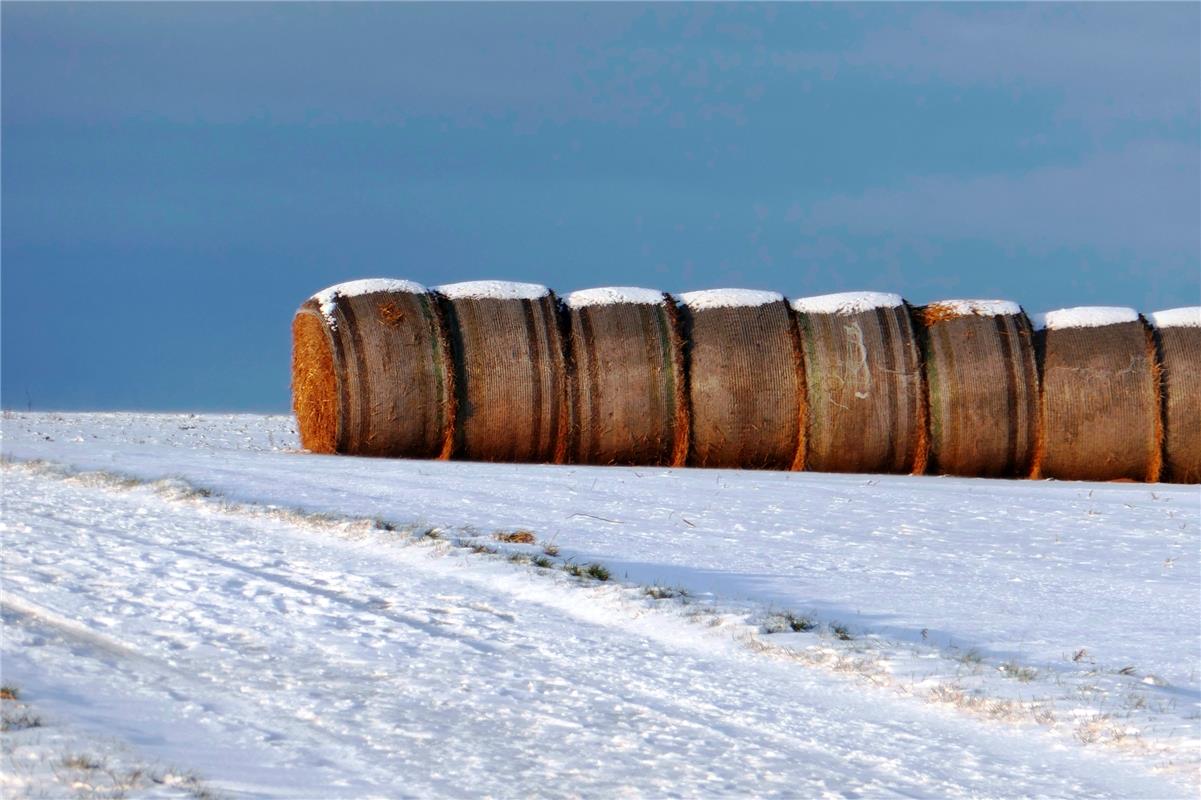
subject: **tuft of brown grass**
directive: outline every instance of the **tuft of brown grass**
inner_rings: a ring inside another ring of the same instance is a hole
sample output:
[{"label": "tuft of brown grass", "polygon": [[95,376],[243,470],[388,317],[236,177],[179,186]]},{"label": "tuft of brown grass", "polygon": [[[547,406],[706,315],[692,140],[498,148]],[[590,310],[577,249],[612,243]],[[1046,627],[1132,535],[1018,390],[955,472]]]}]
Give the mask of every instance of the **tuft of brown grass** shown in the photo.
[{"label": "tuft of brown grass", "polygon": [[533,544],[537,541],[534,534],[527,530],[519,530],[511,532],[499,532],[494,534],[494,538],[498,541],[505,543],[516,544]]}]

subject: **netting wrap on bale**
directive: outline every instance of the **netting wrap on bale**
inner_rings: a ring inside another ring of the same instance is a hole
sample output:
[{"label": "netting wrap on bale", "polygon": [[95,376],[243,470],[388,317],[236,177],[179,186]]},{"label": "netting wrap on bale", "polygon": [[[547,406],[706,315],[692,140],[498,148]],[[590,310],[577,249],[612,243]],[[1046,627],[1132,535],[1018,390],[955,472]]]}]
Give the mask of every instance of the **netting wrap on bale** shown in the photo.
[{"label": "netting wrap on bale", "polygon": [[699,466],[799,469],[803,461],[803,426],[804,410],[803,369],[794,320],[782,294],[752,290],[724,289],[681,294],[681,314],[688,340],[689,391],[692,426],[689,463]]},{"label": "netting wrap on bale", "polygon": [[453,371],[446,332],[435,301],[423,286],[407,281],[376,279],[341,283],[316,294],[299,309],[293,320],[292,395],[302,446],[313,452],[427,458],[449,456],[453,435],[454,413]]},{"label": "netting wrap on bale", "polygon": [[1041,407],[1040,431],[1032,477],[1078,480],[1157,480],[1161,466],[1162,428],[1160,402],[1160,376],[1154,341],[1148,326],[1136,311],[1128,308],[1082,307],[1051,312],[1034,317],[1037,347],[1042,350]]},{"label": "netting wrap on bale", "polygon": [[1181,483],[1201,483],[1201,307],[1186,307],[1157,312],[1150,315],[1149,320],[1155,331],[1163,368],[1164,470],[1166,479]]},{"label": "netting wrap on bale", "polygon": [[689,425],[682,343],[674,300],[660,291],[627,287],[581,290],[565,297],[569,326],[573,369],[570,393],[573,422],[568,445],[568,460],[593,464],[682,465],[687,457]]},{"label": "netting wrap on bale", "polygon": [[805,359],[805,370],[808,394],[807,468],[820,471],[896,472],[924,472],[927,448],[923,380],[918,347],[908,308],[900,295],[860,291],[794,300]]},{"label": "netting wrap on bale", "polygon": [[487,461],[560,462],[565,459],[569,422],[565,342],[560,323],[557,298],[543,285],[495,281],[476,281],[435,287],[445,315],[455,357],[457,408],[455,455],[462,458]]},{"label": "netting wrap on bale", "polygon": [[971,476],[1027,476],[1034,454],[1038,412],[1038,378],[1031,326],[1018,304],[1005,301],[979,301],[951,300],[934,303],[918,309],[926,372],[929,430],[928,470],[936,473]]}]

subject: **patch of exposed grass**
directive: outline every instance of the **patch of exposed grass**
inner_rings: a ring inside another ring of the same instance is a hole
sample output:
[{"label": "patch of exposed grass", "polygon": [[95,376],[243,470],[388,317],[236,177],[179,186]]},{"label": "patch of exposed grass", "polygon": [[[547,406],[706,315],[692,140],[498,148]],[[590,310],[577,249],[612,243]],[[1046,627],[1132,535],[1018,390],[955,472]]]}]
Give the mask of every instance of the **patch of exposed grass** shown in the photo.
[{"label": "patch of exposed grass", "polygon": [[43,723],[41,718],[24,708],[11,709],[7,707],[0,711],[0,732],[6,732],[23,730],[42,727]]},{"label": "patch of exposed grass", "polygon": [[1022,666],[1013,661],[1007,661],[998,667],[999,671],[1006,677],[1014,679],[1024,683],[1031,682],[1037,676],[1037,672],[1032,668]]},{"label": "patch of exposed grass", "polygon": [[591,563],[585,568],[584,573],[589,577],[601,581],[608,581],[611,576],[610,571],[604,565],[597,563]]},{"label": "patch of exposed grass", "polygon": [[763,623],[763,631],[768,634],[791,632],[808,632],[813,630],[817,627],[817,623],[807,615],[799,615],[789,611],[785,611],[773,614]]},{"label": "patch of exposed grass", "polygon": [[644,587],[643,591],[644,595],[656,600],[660,600],[687,597],[687,592],[683,588],[675,587],[667,587],[656,584],[651,586]]},{"label": "patch of exposed grass", "polygon": [[560,550],[558,546],[552,542],[543,543],[542,550],[545,555],[553,558],[559,556]]},{"label": "patch of exposed grass", "polygon": [[537,555],[530,558],[530,563],[535,566],[542,569],[549,569],[554,566],[554,562],[545,556],[541,555]]},{"label": "patch of exposed grass", "polygon": [[14,701],[19,699],[19,691],[17,687],[5,684],[7,685],[0,686],[0,700],[7,700]]},{"label": "patch of exposed grass", "polygon": [[978,650],[974,646],[957,658],[961,663],[976,665],[980,664],[982,661],[982,656]]},{"label": "patch of exposed grass", "polygon": [[534,534],[527,530],[519,530],[511,532],[499,532],[494,534],[494,538],[498,541],[511,544],[533,544],[537,541]]},{"label": "patch of exposed grass", "polygon": [[853,638],[851,635],[847,626],[841,623],[831,623],[829,627],[830,632],[838,639],[844,641],[849,641]]}]

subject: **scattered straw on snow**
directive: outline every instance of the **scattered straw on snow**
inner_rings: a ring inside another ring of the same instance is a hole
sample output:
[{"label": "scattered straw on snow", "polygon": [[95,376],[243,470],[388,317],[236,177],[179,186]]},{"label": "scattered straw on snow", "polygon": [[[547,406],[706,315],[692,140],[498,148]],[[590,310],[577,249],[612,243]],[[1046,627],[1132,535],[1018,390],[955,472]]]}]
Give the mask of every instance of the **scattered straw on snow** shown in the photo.
[{"label": "scattered straw on snow", "polygon": [[900,295],[892,293],[870,292],[847,292],[795,299],[792,304],[795,310],[802,313],[839,314],[851,314],[874,310],[880,308],[894,308],[902,305],[904,301]]},{"label": "scattered straw on snow", "polygon": [[1136,321],[1139,316],[1137,311],[1131,308],[1123,307],[1086,306],[1055,310],[1031,316],[1032,325],[1037,330],[1046,329],[1050,330],[1089,327],[1099,327]]},{"label": "scattered straw on snow", "polygon": [[957,316],[1006,316],[1017,315],[1021,313],[1021,309],[1019,305],[1013,302],[1004,300],[946,300],[933,303],[930,306]]},{"label": "scattered straw on snow", "polygon": [[679,295],[679,300],[692,309],[698,310],[733,307],[757,307],[784,300],[781,294],[769,291],[727,288],[689,292]]},{"label": "scattered straw on snow", "polygon": [[549,289],[543,285],[528,283],[488,280],[455,283],[438,286],[434,289],[451,300],[470,299],[537,300],[549,294]]},{"label": "scattered straw on snow", "polygon": [[657,290],[635,287],[603,287],[577,291],[570,294],[565,298],[565,303],[572,308],[579,308],[598,305],[627,304],[657,305],[663,302],[663,293]]},{"label": "scattered straw on snow", "polygon": [[1183,307],[1157,311],[1149,315],[1149,320],[1155,328],[1188,327],[1201,327],[1201,305],[1191,307]]},{"label": "scattered straw on snow", "polygon": [[334,320],[335,302],[338,297],[350,297],[379,292],[396,292],[425,293],[426,289],[422,284],[407,280],[375,278],[355,280],[334,285],[314,294],[311,298],[319,303],[322,314],[331,325],[335,324]]}]

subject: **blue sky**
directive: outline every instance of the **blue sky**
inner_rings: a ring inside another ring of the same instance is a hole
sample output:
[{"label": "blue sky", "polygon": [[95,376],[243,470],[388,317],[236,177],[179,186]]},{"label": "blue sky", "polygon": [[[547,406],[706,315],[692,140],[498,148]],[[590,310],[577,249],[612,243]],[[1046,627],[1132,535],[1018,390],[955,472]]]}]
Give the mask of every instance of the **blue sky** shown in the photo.
[{"label": "blue sky", "polygon": [[1036,311],[1081,304],[1132,305],[1142,310],[1201,303],[1201,11],[1197,4],[976,5],[204,4],[6,4],[2,5],[3,69],[2,401],[6,408],[287,409],[290,314],[309,294],[334,282],[365,276],[407,277],[429,284],[495,277],[544,283],[562,292],[597,285],[642,285],[673,291],[729,286],[775,289],[793,297],[853,289],[896,291],[917,303],[954,297],[1002,297]]}]

